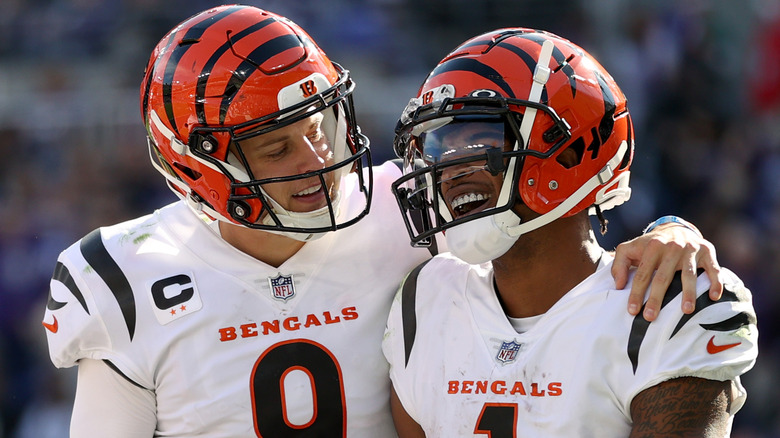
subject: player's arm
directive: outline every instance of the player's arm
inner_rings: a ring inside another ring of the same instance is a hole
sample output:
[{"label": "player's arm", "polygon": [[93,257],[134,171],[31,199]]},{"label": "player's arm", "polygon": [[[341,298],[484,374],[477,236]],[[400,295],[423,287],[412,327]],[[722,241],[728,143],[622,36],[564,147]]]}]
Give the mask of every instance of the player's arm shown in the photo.
[{"label": "player's arm", "polygon": [[103,361],[91,359],[81,359],[78,364],[78,378],[69,436],[76,437],[149,438],[153,436],[156,426],[156,401],[153,391],[138,387],[112,369]]},{"label": "player's arm", "polygon": [[421,427],[406,411],[396,393],[394,388],[391,387],[391,410],[396,430],[399,438],[425,438],[425,433]]},{"label": "player's arm", "polygon": [[669,437],[700,437],[704,438],[725,437],[729,435],[729,412],[733,394],[731,381],[719,381],[690,377],[682,377],[663,382],[639,393],[631,402],[631,413],[634,424],[629,438]]},{"label": "player's arm", "polygon": [[[682,309],[687,315],[695,309],[697,268],[703,268],[711,282],[709,293],[711,299],[719,301],[724,287],[719,278],[720,268],[716,258],[714,246],[704,238],[695,226],[679,218],[666,216],[655,222],[660,224],[651,228],[642,235],[617,246],[612,267],[612,272],[617,288],[621,289],[626,286],[629,270],[632,266],[637,266],[628,300],[628,312],[635,316],[642,307],[645,291],[650,287],[650,293],[642,315],[649,321],[656,319],[665,293],[677,271],[681,271],[681,277],[683,289]],[[663,222],[669,218],[674,218],[674,221]]]}]

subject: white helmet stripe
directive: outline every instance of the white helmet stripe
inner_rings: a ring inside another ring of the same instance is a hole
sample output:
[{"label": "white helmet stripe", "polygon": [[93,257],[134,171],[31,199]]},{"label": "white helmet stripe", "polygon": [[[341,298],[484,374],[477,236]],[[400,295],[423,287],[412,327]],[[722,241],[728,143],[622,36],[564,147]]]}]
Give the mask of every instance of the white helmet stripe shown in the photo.
[{"label": "white helmet stripe", "polygon": [[[554,47],[554,43],[550,40],[545,40],[542,45],[537,64],[534,71],[533,80],[528,99],[530,102],[537,103],[540,101],[543,89],[550,76],[550,70],[548,66],[551,58]],[[534,123],[537,110],[536,108],[526,107],[521,123],[519,132],[523,142],[523,149],[527,149],[529,145],[531,131]],[[511,157],[507,169],[503,184],[497,201],[497,205],[503,205],[507,202],[513,185],[516,157]],[[518,150],[519,146],[519,142],[515,143],[514,150]]]}]

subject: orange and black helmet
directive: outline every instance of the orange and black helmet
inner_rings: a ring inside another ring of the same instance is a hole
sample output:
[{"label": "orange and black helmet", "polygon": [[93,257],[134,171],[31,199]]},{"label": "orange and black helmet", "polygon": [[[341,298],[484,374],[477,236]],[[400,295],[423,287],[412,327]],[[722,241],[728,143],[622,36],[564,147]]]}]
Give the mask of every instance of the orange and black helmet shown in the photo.
[{"label": "orange and black helmet", "polygon": [[[395,150],[405,161],[405,176],[393,186],[414,241],[424,241],[434,233],[483,217],[492,216],[501,232],[513,238],[561,217],[570,216],[595,205],[607,210],[629,198],[628,178],[633,152],[633,130],[624,95],[608,72],[582,48],[563,38],[547,32],[523,28],[507,28],[489,32],[465,41],[438,63],[404,111],[396,129]],[[503,187],[496,206],[475,214],[454,218],[442,203],[439,188],[442,169],[470,160],[487,163],[492,174],[504,173]],[[438,141],[442,133],[462,123],[479,123],[505,137],[500,147],[474,147],[468,155]],[[511,210],[516,202],[521,202],[541,216],[523,224]],[[427,209],[425,226],[410,226],[410,216],[419,215],[418,209]],[[567,156],[575,156],[577,160],[559,158],[568,149]]]},{"label": "orange and black helmet", "polygon": [[[356,222],[367,213],[371,194],[370,154],[367,141],[356,124],[352,99],[354,84],[347,70],[332,62],[303,29],[284,17],[251,6],[225,5],[204,11],[184,21],[165,35],[152,52],[140,90],[141,110],[147,131],[153,164],[166,177],[169,187],[193,206],[214,218],[253,228],[294,233],[318,233],[342,228]],[[318,171],[267,180],[256,179],[241,150],[241,141],[291,124],[319,112],[324,113],[327,133],[338,162]],[[337,195],[330,198],[322,221],[299,222],[265,194],[263,185],[301,178],[320,178],[329,171],[342,176],[352,171],[356,173],[366,203],[363,211],[351,217],[339,219]]]}]

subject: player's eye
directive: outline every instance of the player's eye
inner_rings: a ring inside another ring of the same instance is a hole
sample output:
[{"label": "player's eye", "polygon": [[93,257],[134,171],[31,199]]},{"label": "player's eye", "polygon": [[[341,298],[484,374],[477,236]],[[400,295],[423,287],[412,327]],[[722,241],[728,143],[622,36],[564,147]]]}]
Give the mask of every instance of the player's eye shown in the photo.
[{"label": "player's eye", "polygon": [[266,158],[271,159],[279,159],[281,158],[287,153],[288,149],[286,145],[281,145],[283,146],[271,148],[270,150],[269,150],[264,154]]}]

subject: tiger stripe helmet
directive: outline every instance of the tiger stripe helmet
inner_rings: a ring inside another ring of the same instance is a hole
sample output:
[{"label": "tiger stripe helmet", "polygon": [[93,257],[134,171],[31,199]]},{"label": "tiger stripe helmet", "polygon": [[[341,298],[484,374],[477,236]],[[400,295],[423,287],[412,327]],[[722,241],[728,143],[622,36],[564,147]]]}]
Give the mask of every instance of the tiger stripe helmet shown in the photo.
[{"label": "tiger stripe helmet", "polygon": [[[503,239],[506,249],[521,235],[561,217],[571,216],[595,205],[604,210],[624,202],[631,195],[628,185],[629,169],[633,154],[633,129],[624,94],[607,71],[586,51],[568,40],[547,32],[524,28],[507,28],[491,31],[468,40],[453,50],[430,72],[418,92],[403,112],[397,126],[394,146],[397,154],[405,160],[405,176],[394,184],[394,190],[405,217],[413,242],[424,243],[433,234],[467,222],[491,216],[490,224],[495,235],[488,238],[470,227],[471,241],[483,240],[482,245]],[[470,215],[453,218],[441,198],[438,179],[443,168],[450,165],[439,152],[433,150],[432,136],[438,128],[469,120],[483,122],[497,120],[505,129],[509,145],[498,155],[487,153],[475,156],[475,161],[497,163],[490,172],[503,173],[504,181],[496,206]],[[520,201],[540,216],[523,223],[511,209]],[[576,162],[558,159],[567,150],[576,156]]]},{"label": "tiger stripe helmet", "polygon": [[[250,6],[226,5],[203,11],[182,22],[162,38],[151,54],[140,89],[141,111],[147,131],[150,154],[154,167],[165,176],[170,188],[194,208],[216,219],[253,228],[284,233],[297,237],[339,229],[357,222],[368,212],[371,194],[371,164],[367,138],[362,135],[355,120],[352,97],[354,86],[348,71],[331,61],[305,31],[287,18]],[[318,221],[297,219],[302,215],[290,214],[266,195],[262,187],[270,181],[255,179],[240,147],[241,140],[266,133],[298,121],[317,112],[324,113],[337,160],[335,164],[319,171],[273,179],[277,182],[301,178],[321,177],[328,171],[342,176],[355,170],[366,206],[358,215],[339,219],[338,196],[329,196],[327,209]]]}]

